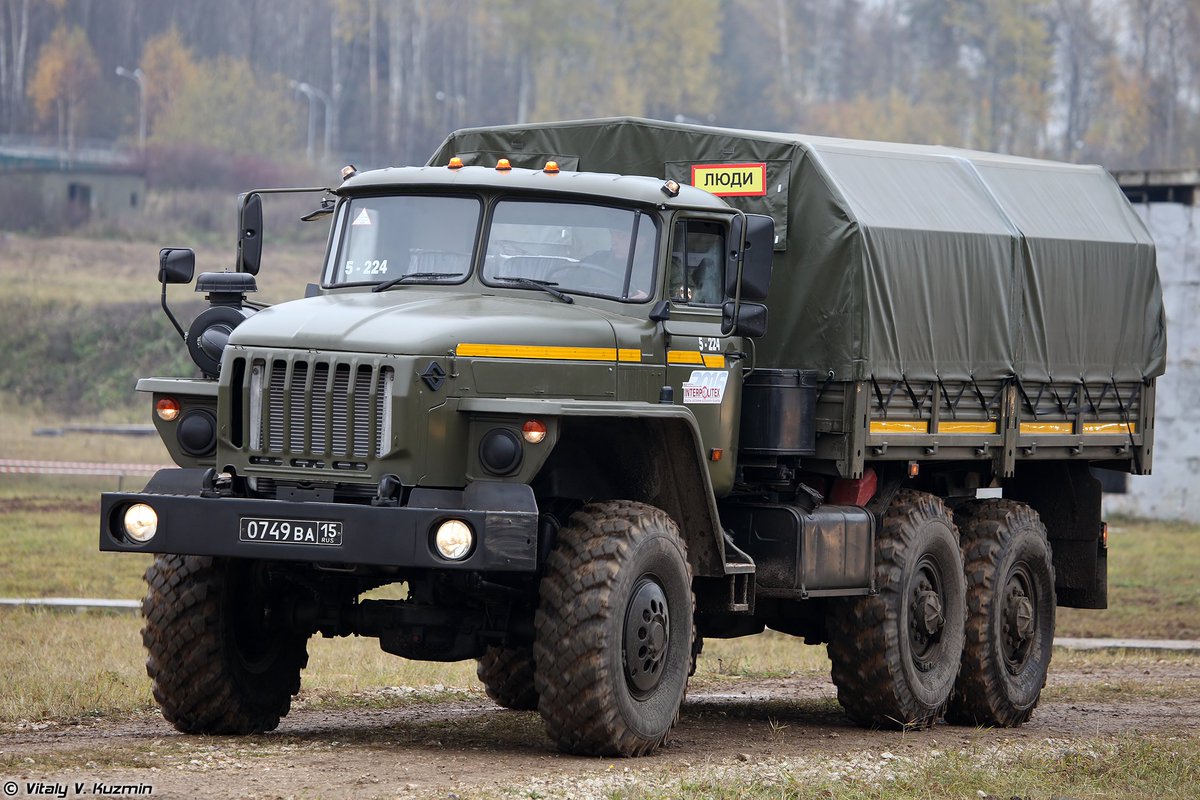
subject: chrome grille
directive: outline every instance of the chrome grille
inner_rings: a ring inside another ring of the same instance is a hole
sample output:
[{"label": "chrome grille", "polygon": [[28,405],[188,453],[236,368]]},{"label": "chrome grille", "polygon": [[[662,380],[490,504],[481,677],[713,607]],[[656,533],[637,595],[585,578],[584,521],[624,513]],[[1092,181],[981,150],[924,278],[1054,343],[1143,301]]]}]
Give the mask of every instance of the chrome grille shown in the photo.
[{"label": "chrome grille", "polygon": [[258,358],[250,363],[250,448],[252,452],[272,455],[281,454],[320,458],[366,459],[385,455],[391,434],[391,402],[394,379],[394,369],[360,359],[308,361],[302,355],[285,358]]}]

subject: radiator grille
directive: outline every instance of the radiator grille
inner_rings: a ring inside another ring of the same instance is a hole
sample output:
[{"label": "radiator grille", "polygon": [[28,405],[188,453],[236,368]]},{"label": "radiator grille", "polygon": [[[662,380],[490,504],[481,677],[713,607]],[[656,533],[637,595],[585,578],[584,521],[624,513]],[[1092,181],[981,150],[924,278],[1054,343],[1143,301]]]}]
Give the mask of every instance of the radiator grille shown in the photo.
[{"label": "radiator grille", "polygon": [[356,361],[308,361],[300,357],[289,358],[255,359],[250,368],[250,450],[260,454],[359,459],[385,456],[391,434],[391,406],[394,378],[393,368]]}]

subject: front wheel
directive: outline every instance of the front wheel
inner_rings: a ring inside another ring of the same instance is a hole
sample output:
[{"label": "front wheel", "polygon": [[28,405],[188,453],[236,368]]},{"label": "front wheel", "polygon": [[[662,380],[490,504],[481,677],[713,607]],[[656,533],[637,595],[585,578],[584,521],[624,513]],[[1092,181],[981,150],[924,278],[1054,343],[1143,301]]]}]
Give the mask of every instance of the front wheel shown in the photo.
[{"label": "front wheel", "polygon": [[583,755],[632,756],[648,754],[663,743],[677,719],[692,662],[694,602],[686,548],[675,523],[661,510],[641,503],[620,501],[589,504],[575,513],[561,529],[540,584],[540,601],[535,617],[535,684],[547,732],[562,751]]},{"label": "front wheel", "polygon": [[989,499],[967,503],[956,512],[956,521],[962,530],[969,617],[961,672],[946,716],[949,722],[974,726],[1015,727],[1029,720],[1044,686],[1052,653],[1055,619],[1054,573],[1046,530],[1037,513],[1027,505],[1009,500]]},{"label": "front wheel", "polygon": [[307,662],[306,636],[287,629],[269,601],[276,596],[261,562],[195,556],[159,555],[144,576],[149,589],[141,607],[145,622],[141,635],[148,652],[146,666],[154,695],[165,719],[181,732],[205,734],[245,734],[273,730],[288,712],[291,698],[300,688],[300,672]]},{"label": "front wheel", "polygon": [[538,708],[538,696],[534,684],[534,663],[531,648],[490,646],[477,661],[477,677],[484,685],[488,696],[501,706],[513,710],[532,710]]},{"label": "front wheel", "polygon": [[906,490],[898,493],[886,513],[875,549],[877,595],[840,601],[830,619],[829,655],[838,698],[851,720],[860,725],[896,728],[932,726],[946,707],[958,673],[962,654],[966,613],[964,580],[957,530],[946,506],[934,495]]}]

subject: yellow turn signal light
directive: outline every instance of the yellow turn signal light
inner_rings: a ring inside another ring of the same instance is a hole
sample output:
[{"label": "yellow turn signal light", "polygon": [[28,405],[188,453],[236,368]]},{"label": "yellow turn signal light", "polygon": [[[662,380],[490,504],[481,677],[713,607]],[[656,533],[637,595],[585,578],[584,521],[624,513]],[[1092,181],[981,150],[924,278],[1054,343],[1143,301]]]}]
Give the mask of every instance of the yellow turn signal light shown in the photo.
[{"label": "yellow turn signal light", "polygon": [[173,421],[178,418],[181,410],[180,404],[178,400],[172,397],[163,397],[156,400],[155,409],[157,415],[161,420],[169,422]]},{"label": "yellow turn signal light", "polygon": [[537,444],[543,441],[547,434],[547,429],[545,424],[541,420],[532,419],[526,421],[522,427],[522,437],[528,443],[533,444]]}]

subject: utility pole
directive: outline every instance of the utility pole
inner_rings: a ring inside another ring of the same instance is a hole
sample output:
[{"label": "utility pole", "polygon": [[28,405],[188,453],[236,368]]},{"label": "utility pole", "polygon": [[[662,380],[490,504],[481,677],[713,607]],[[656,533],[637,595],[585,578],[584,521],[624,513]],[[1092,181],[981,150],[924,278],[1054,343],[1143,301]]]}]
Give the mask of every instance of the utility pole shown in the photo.
[{"label": "utility pole", "polygon": [[139,126],[138,133],[139,149],[144,155],[147,127],[144,72],[139,68],[130,71],[124,67],[118,66],[115,71],[116,75],[133,81],[137,84],[139,93]]}]

